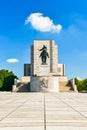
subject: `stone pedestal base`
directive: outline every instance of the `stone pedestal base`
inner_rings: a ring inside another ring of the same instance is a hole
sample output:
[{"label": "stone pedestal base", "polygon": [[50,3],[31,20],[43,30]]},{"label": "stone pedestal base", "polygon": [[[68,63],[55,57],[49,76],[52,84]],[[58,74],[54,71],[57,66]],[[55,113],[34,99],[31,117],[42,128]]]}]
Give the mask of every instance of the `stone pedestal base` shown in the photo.
[{"label": "stone pedestal base", "polygon": [[59,84],[58,77],[56,76],[50,76],[52,77],[44,76],[38,76],[34,77],[35,76],[31,77],[30,82],[30,92],[59,92]]}]

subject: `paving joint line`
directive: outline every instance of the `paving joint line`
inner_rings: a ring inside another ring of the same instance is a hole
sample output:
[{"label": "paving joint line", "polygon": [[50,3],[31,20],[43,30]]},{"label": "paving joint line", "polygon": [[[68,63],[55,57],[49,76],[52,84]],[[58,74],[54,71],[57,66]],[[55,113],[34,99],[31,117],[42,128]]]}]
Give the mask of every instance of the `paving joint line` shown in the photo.
[{"label": "paving joint line", "polygon": [[69,104],[64,101],[60,98],[56,96],[54,97],[56,97],[65,104],[71,108],[75,111],[79,113],[80,115],[86,119],[87,119],[87,117],[86,117],[80,112],[74,108]]},{"label": "paving joint line", "polygon": [[[15,109],[2,118],[0,120],[1,121],[8,117],[8,116],[14,112],[22,106],[28,101],[31,100],[32,96],[29,100],[29,98],[25,101],[23,101],[25,102],[20,105]],[[33,95],[33,97],[34,97],[34,96]]]},{"label": "paving joint line", "polygon": [[44,130],[46,130],[46,112],[45,99],[45,91],[44,93]]}]

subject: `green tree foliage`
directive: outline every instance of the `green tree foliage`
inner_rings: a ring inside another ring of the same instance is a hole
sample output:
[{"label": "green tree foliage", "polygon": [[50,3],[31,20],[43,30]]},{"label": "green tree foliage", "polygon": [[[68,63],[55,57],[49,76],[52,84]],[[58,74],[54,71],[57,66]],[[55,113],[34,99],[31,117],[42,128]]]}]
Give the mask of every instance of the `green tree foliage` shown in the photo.
[{"label": "green tree foliage", "polygon": [[14,79],[18,77],[17,76],[16,77],[12,71],[9,72],[8,70],[3,70],[5,69],[1,70],[0,71],[0,91],[11,91],[12,90],[12,86],[14,83]]},{"label": "green tree foliage", "polygon": [[87,91],[87,79],[81,80],[77,80],[79,79],[75,78],[75,83],[77,87],[77,90],[80,91]]},{"label": "green tree foliage", "polygon": [[2,88],[3,84],[2,80],[0,78],[0,88]]},{"label": "green tree foliage", "polygon": [[83,88],[86,92],[87,90],[87,79],[84,79],[83,82]]}]

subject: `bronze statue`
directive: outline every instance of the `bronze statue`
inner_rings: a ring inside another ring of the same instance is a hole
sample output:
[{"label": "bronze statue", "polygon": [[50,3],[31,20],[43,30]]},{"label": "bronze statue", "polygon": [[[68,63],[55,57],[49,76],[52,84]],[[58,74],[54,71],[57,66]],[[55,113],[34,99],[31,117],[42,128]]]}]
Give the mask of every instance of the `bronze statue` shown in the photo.
[{"label": "bronze statue", "polygon": [[42,65],[47,65],[46,61],[48,56],[49,59],[49,55],[47,51],[47,48],[44,44],[43,47],[38,51],[43,51],[41,52],[39,57],[41,57],[42,63]]}]

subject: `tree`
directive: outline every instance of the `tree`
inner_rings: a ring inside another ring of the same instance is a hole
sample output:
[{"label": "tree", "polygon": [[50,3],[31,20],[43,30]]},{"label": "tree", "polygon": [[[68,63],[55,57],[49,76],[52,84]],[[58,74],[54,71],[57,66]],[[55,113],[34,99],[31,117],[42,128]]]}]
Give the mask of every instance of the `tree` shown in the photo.
[{"label": "tree", "polygon": [[11,91],[12,90],[12,86],[14,83],[14,79],[16,78],[17,80],[17,75],[16,77],[12,71],[9,72],[8,70],[3,70],[5,69],[1,70],[0,71],[0,91]]},{"label": "tree", "polygon": [[75,78],[75,83],[77,87],[77,90],[80,91],[87,91],[87,79],[81,80],[77,80],[79,79]]},{"label": "tree", "polygon": [[2,80],[0,78],[0,88],[2,88],[3,84]]},{"label": "tree", "polygon": [[84,79],[83,82],[83,88],[86,92],[87,90],[87,79]]}]

